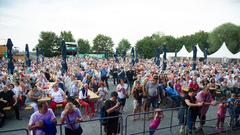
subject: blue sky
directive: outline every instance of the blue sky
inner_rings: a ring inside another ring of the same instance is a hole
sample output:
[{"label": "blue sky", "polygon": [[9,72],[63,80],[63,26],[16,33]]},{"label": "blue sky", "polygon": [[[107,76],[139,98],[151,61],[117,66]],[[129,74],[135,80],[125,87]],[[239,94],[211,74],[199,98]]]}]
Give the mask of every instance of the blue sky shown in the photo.
[{"label": "blue sky", "polygon": [[172,35],[176,37],[194,33],[200,30],[209,31],[213,30],[213,28],[223,23],[230,22],[240,25],[240,0],[0,0],[0,43],[4,43],[7,38],[11,38],[15,46],[16,46],[23,50],[26,43],[28,43],[31,50],[38,42],[40,31],[52,31],[58,34],[63,30],[72,31],[75,39],[81,38],[88,39],[91,44],[95,36],[100,33],[111,37],[116,45],[122,38],[127,38],[133,46],[139,39],[156,32],[161,32],[167,35]]}]

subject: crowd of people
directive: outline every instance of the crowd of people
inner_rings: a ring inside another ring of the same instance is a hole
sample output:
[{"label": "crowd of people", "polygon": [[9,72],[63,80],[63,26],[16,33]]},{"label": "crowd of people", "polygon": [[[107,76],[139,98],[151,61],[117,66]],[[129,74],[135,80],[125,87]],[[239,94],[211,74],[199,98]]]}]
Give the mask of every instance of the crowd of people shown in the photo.
[{"label": "crowd of people", "polygon": [[[186,123],[190,134],[195,128],[195,122],[198,115],[200,120],[200,129],[205,124],[206,114],[210,105],[215,105],[219,103],[217,113],[218,121],[217,126],[217,130],[223,130],[224,117],[227,109],[232,116],[231,121],[232,126],[236,126],[239,122],[240,106],[238,98],[240,91],[240,64],[228,64],[210,63],[205,65],[199,61],[196,70],[191,70],[191,62],[182,60],[178,62],[168,62],[167,69],[163,71],[161,68],[156,66],[153,60],[142,59],[133,66],[130,62],[126,61],[117,62],[113,59],[71,58],[67,60],[68,66],[68,70],[65,74],[61,72],[61,58],[56,57],[52,58],[45,58],[44,62],[38,63],[33,60],[30,67],[26,67],[23,61],[14,61],[14,71],[13,75],[9,75],[7,71],[7,60],[0,60],[0,117],[5,118],[6,113],[3,107],[11,106],[14,110],[16,115],[16,119],[21,120],[20,110],[27,105],[33,106],[34,111],[29,122],[29,129],[34,131],[37,134],[43,134],[40,132],[48,132],[50,129],[40,129],[45,125],[53,126],[56,122],[56,117],[54,113],[59,103],[65,108],[61,115],[61,123],[80,122],[83,118],[79,110],[79,106],[83,106],[85,111],[84,114],[88,119],[94,117],[97,113],[101,113],[101,108],[104,106],[108,116],[112,116],[121,115],[124,111],[126,100],[130,100],[129,97],[133,96],[133,113],[146,112],[159,108],[163,104],[166,97],[170,97],[175,106],[184,106],[179,111],[179,121],[181,125],[181,133]],[[105,130],[107,134],[112,135],[118,133],[117,120],[112,120],[114,124],[107,124]],[[71,124],[67,124],[65,131],[71,134],[74,132],[83,132],[79,124]],[[91,100],[89,94],[89,90],[100,96],[99,100]],[[38,101],[45,97],[51,98],[49,102],[44,101],[40,102]],[[108,81],[112,81],[117,88],[113,90]],[[188,112],[187,122],[184,118],[184,114]],[[163,115],[160,113],[156,113],[155,118]],[[133,121],[141,117],[134,116]],[[153,127],[150,132],[153,134]],[[107,98],[110,94],[110,99]],[[53,84],[51,87],[49,83]]]}]

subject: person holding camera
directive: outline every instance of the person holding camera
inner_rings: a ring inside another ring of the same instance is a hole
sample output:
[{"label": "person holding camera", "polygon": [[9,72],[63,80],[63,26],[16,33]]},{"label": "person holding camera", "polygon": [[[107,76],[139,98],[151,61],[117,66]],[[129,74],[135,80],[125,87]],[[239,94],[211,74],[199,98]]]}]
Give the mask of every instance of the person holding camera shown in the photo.
[{"label": "person holding camera", "polygon": [[[107,115],[107,117],[111,117],[118,116],[120,113],[119,112],[121,104],[120,102],[117,102],[118,94],[116,91],[114,91],[111,93],[111,97],[110,99],[105,101],[104,105]],[[104,130],[106,134],[107,135],[116,135],[119,131],[120,125],[119,127],[118,117],[114,118],[110,118],[106,120],[106,125],[104,126]]]}]

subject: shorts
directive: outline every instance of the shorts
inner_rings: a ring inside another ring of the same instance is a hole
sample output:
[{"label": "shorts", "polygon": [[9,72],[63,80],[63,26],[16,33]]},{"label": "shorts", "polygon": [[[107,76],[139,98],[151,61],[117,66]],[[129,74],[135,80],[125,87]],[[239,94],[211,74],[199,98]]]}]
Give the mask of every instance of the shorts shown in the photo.
[{"label": "shorts", "polygon": [[141,107],[142,105],[142,100],[133,100],[133,108],[136,109]]},{"label": "shorts", "polygon": [[118,98],[118,102],[123,106],[125,106],[126,100],[126,98]]}]

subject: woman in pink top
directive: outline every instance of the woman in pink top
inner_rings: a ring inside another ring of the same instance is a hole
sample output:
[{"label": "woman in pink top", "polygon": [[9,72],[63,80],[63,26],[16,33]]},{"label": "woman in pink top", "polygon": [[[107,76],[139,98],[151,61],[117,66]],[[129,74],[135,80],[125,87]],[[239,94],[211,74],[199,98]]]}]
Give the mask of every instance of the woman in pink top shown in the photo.
[{"label": "woman in pink top", "polygon": [[162,111],[159,107],[158,109],[155,109],[154,114],[154,119],[150,122],[149,129],[149,135],[154,135],[155,131],[158,127],[160,124],[161,120],[164,116]]}]

